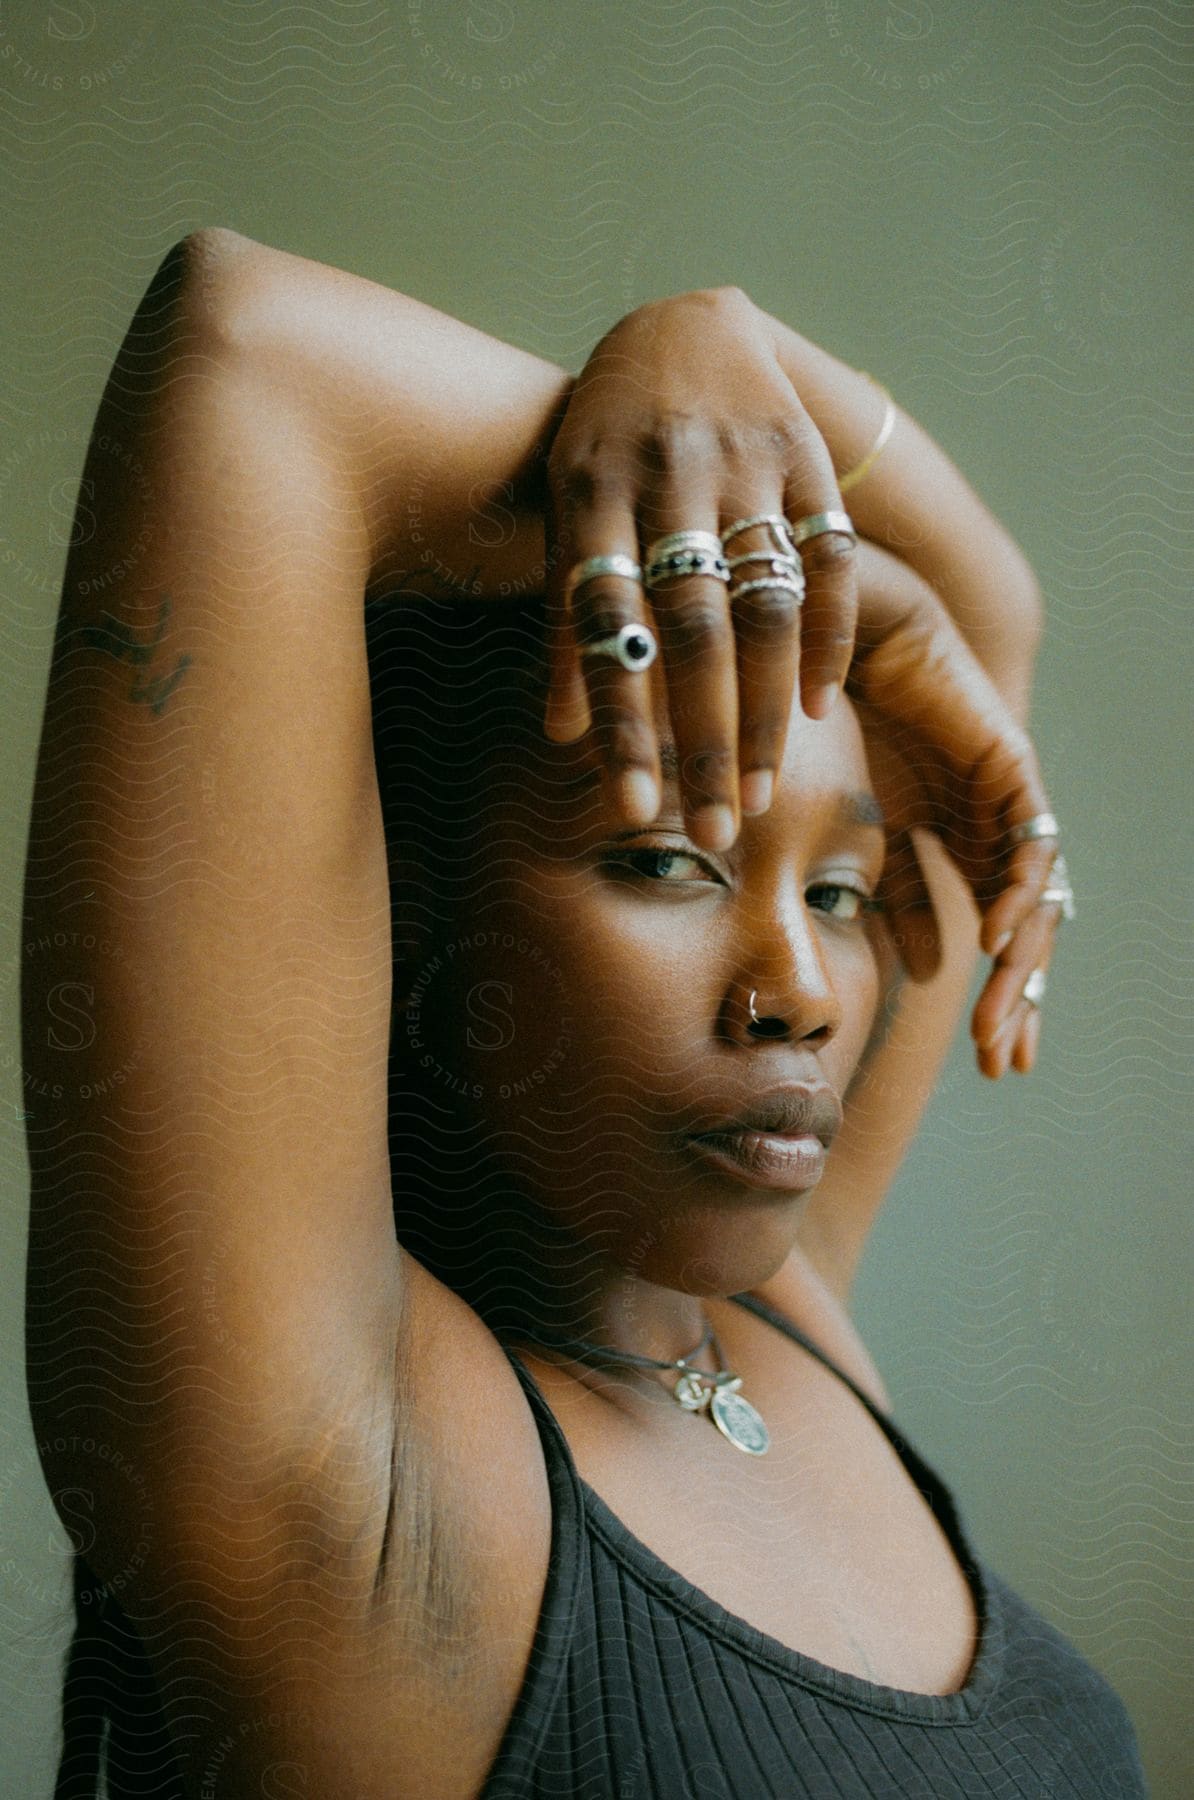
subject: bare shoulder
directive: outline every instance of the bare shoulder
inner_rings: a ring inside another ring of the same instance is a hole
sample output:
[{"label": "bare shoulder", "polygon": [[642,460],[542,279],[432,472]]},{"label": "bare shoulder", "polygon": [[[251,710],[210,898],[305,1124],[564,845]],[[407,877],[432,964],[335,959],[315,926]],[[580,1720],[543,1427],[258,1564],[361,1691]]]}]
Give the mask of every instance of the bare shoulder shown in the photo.
[{"label": "bare shoulder", "polygon": [[881,1376],[841,1298],[834,1293],[800,1246],[795,1246],[777,1273],[751,1291],[794,1322],[850,1376],[885,1414],[892,1411],[892,1402]]}]

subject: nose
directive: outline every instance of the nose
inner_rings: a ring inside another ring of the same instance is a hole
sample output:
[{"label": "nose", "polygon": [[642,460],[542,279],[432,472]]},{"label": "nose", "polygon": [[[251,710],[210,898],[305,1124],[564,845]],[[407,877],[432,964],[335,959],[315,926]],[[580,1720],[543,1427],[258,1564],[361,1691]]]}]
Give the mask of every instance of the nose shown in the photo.
[{"label": "nose", "polygon": [[842,1007],[821,947],[801,899],[792,906],[778,910],[750,934],[723,1000],[723,1024],[728,1035],[741,1044],[772,1040],[794,1041],[817,1051],[829,1043],[841,1023]]}]

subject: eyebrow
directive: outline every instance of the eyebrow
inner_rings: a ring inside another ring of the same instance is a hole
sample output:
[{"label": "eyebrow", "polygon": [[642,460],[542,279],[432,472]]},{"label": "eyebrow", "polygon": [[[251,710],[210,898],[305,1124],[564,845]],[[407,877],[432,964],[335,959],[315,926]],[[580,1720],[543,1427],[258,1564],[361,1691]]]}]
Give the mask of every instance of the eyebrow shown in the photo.
[{"label": "eyebrow", "polygon": [[[840,796],[839,823],[845,827],[870,827],[885,832],[888,822],[875,795],[867,790],[844,791]],[[679,785],[680,773],[679,757],[674,743],[665,740],[659,747],[661,773],[664,783]],[[591,768],[578,777],[586,784],[598,780],[598,771]]]}]

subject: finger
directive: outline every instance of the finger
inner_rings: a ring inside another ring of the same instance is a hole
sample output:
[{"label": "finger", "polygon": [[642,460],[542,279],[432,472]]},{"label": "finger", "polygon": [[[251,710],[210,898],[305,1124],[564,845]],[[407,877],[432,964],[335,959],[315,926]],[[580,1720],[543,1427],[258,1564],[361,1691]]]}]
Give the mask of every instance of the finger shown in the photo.
[{"label": "finger", "polygon": [[997,956],[1035,911],[1046,886],[1057,850],[1056,840],[1036,840],[1016,847],[1004,857],[1005,871],[999,893],[984,911],[981,933],[982,948],[989,954]]},{"label": "finger", "polygon": [[983,913],[980,936],[981,946],[989,956],[998,956],[1036,914],[1057,854],[1057,840],[1037,839],[1027,844],[1018,844],[1005,858],[1005,874],[998,894]]},{"label": "finger", "polygon": [[1055,945],[1059,907],[1036,907],[994,963],[974,1008],[972,1019],[972,1034],[977,1045],[990,1045],[1001,1035],[1019,1007],[1024,984],[1034,968],[1046,969]]},{"label": "finger", "polygon": [[1039,1008],[1033,1008],[1024,1024],[1012,1055],[1011,1065],[1019,1074],[1029,1074],[1035,1065],[1040,1035],[1042,1014]]},{"label": "finger", "polygon": [[544,718],[544,731],[549,740],[560,743],[570,743],[583,736],[591,726],[591,717],[578,648],[572,628],[570,610],[562,606],[553,609],[549,603],[547,638],[550,679]]},{"label": "finger", "polygon": [[[971,1028],[983,1073],[997,1080],[1013,1063],[1025,1073],[1040,1032],[1039,1005],[1023,997],[1025,985],[1035,969],[1047,974],[1055,949],[1060,907],[1052,903],[1037,908],[1015,934],[1012,942],[1000,956],[975,1007]],[[1038,1020],[1030,1033],[1027,1028],[1036,1014]]]},{"label": "finger", "polygon": [[[633,519],[628,516],[588,515],[575,531],[573,543],[578,554],[564,588],[569,604],[571,635],[584,683],[588,709],[608,805],[632,823],[646,825],[658,815],[660,800],[660,772],[652,685],[647,676],[657,646],[641,581],[628,573],[606,571],[585,575],[589,557],[625,556],[628,567],[637,565]],[[639,627],[638,637],[632,635],[627,655],[647,656],[636,666],[629,666],[614,653],[617,638],[629,627]]]},{"label": "finger", "polygon": [[[648,595],[663,652],[665,677],[686,826],[694,840],[710,850],[725,851],[738,833],[738,699],[734,634],[724,580],[710,574],[663,573],[654,582],[647,574]],[[669,477],[646,504],[640,530],[645,543],[644,570],[666,547],[664,540],[680,530],[706,532],[721,557],[715,504],[695,502],[691,493]]]},{"label": "finger", "polygon": [[845,514],[828,451],[814,427],[803,467],[793,472],[785,487],[784,508],[800,551],[807,587],[801,626],[800,694],[803,709],[809,717],[824,718],[845,682],[852,655],[859,608],[858,571],[854,537],[849,530],[824,530],[825,515]]},{"label": "finger", "polygon": [[1013,1064],[1024,1074],[1030,1066],[1026,1053],[1030,1047],[1034,1057],[1040,1030],[1040,1008],[1037,1004],[1021,998],[1001,1031],[992,1043],[978,1049],[978,1064],[982,1073],[992,1079],[1000,1079]]},{"label": "finger", "polygon": [[775,519],[783,522],[778,501],[756,498],[734,508],[724,509],[724,546],[732,580],[728,594],[736,651],[739,723],[738,755],[742,812],[754,816],[767,810],[783,758],[800,664],[801,611],[806,586],[797,554],[784,551],[784,537],[766,523],[742,524],[742,520]]},{"label": "finger", "polygon": [[984,825],[997,868],[1002,864],[1000,877],[979,895],[984,914],[980,941],[986,953],[996,955],[1038,904],[1058,851],[1057,834],[1017,841],[1018,831],[1032,819],[1040,819],[1049,812],[1049,803],[1031,742],[1022,731],[1000,734],[971,774],[984,814]]},{"label": "finger", "polygon": [[549,677],[544,720],[545,736],[558,743],[574,742],[588,731],[591,720],[579,653],[573,632],[568,591],[568,575],[578,559],[575,549],[575,521],[584,496],[574,491],[563,477],[553,476],[545,506],[546,578],[546,631]]}]

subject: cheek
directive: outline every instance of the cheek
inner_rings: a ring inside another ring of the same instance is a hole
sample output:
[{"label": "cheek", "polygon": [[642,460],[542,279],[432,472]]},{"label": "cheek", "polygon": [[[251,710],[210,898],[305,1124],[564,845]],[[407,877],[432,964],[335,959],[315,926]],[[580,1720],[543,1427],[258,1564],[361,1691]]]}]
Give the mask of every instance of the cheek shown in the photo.
[{"label": "cheek", "polygon": [[838,1065],[837,1075],[842,1083],[849,1079],[869,1039],[886,986],[890,959],[886,936],[880,921],[872,919],[852,943],[836,954],[830,971],[841,1009],[840,1027],[831,1048]]},{"label": "cheek", "polygon": [[497,1105],[523,1101],[556,1091],[576,1060],[577,1047],[584,1034],[575,986],[552,940],[525,923],[499,921],[474,928],[461,943],[462,959],[454,985],[450,1031],[457,1058],[473,1099]]},{"label": "cheek", "polygon": [[450,1004],[457,1057],[475,1099],[491,1102],[503,1113],[537,1105],[558,1109],[558,1123],[625,1110],[675,1069],[682,1073],[708,1033],[708,984],[694,981],[696,969],[711,966],[705,950],[675,922],[620,903],[617,895],[597,882],[571,880],[487,912],[485,924],[467,933],[467,958],[458,961]]}]

